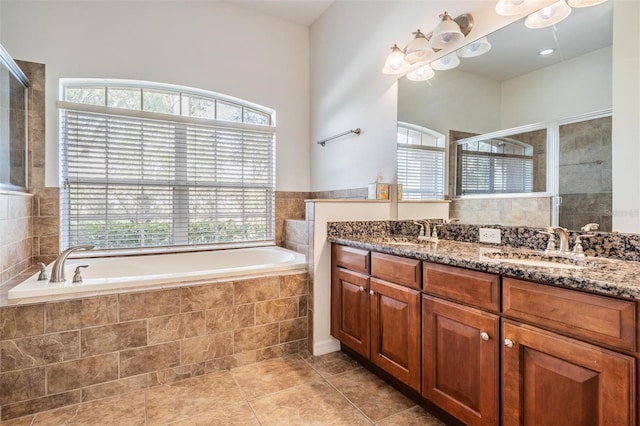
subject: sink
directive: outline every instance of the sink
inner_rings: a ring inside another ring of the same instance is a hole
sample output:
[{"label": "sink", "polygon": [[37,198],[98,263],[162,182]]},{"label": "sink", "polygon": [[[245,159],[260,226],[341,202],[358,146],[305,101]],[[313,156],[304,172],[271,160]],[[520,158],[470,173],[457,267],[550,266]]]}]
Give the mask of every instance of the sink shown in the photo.
[{"label": "sink", "polygon": [[599,263],[583,259],[576,259],[558,256],[552,256],[536,253],[514,253],[491,252],[481,255],[485,258],[498,261],[502,263],[508,263],[528,266],[543,267],[566,269],[581,269],[592,268],[601,266]]},{"label": "sink", "polygon": [[384,244],[400,246],[415,246],[424,244],[416,238],[392,237],[394,238],[385,238],[380,241],[380,244]]}]

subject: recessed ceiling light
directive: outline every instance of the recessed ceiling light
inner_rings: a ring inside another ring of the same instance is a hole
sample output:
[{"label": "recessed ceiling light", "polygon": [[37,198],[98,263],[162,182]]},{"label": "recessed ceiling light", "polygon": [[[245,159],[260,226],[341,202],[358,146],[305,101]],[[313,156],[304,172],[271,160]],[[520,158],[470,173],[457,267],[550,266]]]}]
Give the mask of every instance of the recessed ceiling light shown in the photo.
[{"label": "recessed ceiling light", "polygon": [[551,54],[556,51],[555,50],[554,48],[546,48],[548,49],[544,49],[538,52],[539,55],[544,56]]}]

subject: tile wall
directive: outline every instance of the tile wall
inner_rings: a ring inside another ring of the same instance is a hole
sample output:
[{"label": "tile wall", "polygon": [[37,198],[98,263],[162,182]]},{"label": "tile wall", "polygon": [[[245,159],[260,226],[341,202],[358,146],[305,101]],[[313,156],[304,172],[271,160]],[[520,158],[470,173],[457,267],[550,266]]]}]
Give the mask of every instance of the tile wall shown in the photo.
[{"label": "tile wall", "polygon": [[0,420],[7,420],[54,408],[129,392],[258,361],[305,350],[307,346],[307,321],[308,285],[306,272],[286,275],[151,291],[109,295],[53,302],[0,307]]}]

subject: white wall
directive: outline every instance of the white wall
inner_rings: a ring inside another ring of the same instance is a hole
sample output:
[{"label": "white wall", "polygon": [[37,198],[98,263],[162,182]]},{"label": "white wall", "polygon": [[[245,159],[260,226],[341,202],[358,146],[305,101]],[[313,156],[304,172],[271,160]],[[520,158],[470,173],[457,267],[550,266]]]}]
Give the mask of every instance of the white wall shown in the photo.
[{"label": "white wall", "polygon": [[47,122],[47,185],[58,186],[58,131],[56,102],[59,78],[120,78],[163,82],[205,89],[243,99],[275,109],[277,113],[277,189],[287,191],[309,191],[309,47],[308,28],[219,1],[146,2],[142,1],[42,1],[2,0],[0,35],[3,44],[14,58],[47,64],[46,106]]},{"label": "white wall", "polygon": [[640,1],[616,1],[614,8],[613,89],[613,132],[612,136],[613,204],[613,229],[620,232],[640,232],[640,165],[640,30]]},{"label": "white wall", "polygon": [[[397,101],[396,77],[382,75],[381,71],[385,57],[394,43],[404,46],[412,37],[411,33],[419,27],[426,33],[431,31],[439,21],[438,16],[446,10],[452,17],[471,11],[475,20],[475,28],[470,38],[477,38],[513,19],[500,17],[494,13],[495,0],[447,1],[364,1],[337,1],[312,25],[310,35],[311,63],[311,191],[318,191],[364,187],[375,180],[377,171],[381,169],[387,181],[395,182],[396,166],[395,144],[396,140]],[[362,128],[362,135],[344,137],[327,143],[323,148],[314,142],[355,127]]]},{"label": "white wall", "polygon": [[509,128],[546,121],[566,118],[611,108],[612,104],[612,70],[612,47],[607,47],[589,53],[503,82],[502,89],[501,128]]}]

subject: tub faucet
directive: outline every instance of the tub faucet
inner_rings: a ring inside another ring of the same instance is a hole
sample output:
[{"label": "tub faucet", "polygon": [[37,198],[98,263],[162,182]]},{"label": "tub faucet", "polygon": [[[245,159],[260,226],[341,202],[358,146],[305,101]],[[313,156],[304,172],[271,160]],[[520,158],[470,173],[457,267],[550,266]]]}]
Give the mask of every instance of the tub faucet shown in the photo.
[{"label": "tub faucet", "polygon": [[80,251],[91,250],[96,246],[90,245],[80,245],[71,247],[61,253],[56,260],[52,268],[51,277],[48,283],[55,283],[64,282],[66,279],[64,271],[64,264],[68,256],[72,253],[76,251]]}]

